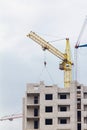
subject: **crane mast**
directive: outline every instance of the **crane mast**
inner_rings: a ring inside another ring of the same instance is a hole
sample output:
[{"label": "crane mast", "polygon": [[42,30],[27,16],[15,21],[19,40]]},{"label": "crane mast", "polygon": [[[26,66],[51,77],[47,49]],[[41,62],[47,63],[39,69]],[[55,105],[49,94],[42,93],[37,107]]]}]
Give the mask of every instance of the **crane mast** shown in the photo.
[{"label": "crane mast", "polygon": [[71,60],[70,49],[69,39],[67,37],[66,42],[66,46],[65,53],[64,54],[57,49],[48,42],[44,40],[44,39],[39,36],[34,32],[31,31],[27,36],[37,43],[41,46],[42,46],[43,50],[47,50],[46,49],[54,55],[58,57],[58,58],[62,60],[62,62],[59,66],[60,71],[61,70],[64,70],[64,87],[69,87],[72,80],[72,66],[73,64]]}]

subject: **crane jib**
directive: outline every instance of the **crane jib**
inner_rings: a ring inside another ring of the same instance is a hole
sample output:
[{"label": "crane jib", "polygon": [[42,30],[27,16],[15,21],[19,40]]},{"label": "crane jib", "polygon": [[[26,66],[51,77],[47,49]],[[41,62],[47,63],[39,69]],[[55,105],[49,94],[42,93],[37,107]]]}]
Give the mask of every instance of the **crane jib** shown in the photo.
[{"label": "crane jib", "polygon": [[87,47],[87,44],[83,44],[85,45],[79,45],[78,48],[81,47]]}]

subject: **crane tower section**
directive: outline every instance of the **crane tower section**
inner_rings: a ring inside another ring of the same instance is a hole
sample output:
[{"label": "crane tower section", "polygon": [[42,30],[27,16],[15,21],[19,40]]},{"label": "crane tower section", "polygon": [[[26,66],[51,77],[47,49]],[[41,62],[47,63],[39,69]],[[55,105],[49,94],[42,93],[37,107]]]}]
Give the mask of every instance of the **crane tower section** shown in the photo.
[{"label": "crane tower section", "polygon": [[66,46],[65,53],[63,53],[53,46],[48,42],[44,40],[44,39],[39,36],[34,32],[31,31],[27,36],[37,43],[41,46],[42,46],[43,50],[47,50],[52,53],[52,54],[56,56],[60,59],[62,60],[62,62],[59,66],[59,69],[64,71],[64,87],[69,87],[72,80],[72,66],[73,64],[71,60],[70,49],[69,39],[67,37],[66,40]]}]

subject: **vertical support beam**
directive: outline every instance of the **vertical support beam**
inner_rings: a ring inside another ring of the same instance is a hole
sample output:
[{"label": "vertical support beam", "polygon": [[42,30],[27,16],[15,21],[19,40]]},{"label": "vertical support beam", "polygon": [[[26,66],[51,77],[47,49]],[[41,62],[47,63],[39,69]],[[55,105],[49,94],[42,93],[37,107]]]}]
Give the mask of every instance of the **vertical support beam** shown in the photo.
[{"label": "vertical support beam", "polygon": [[64,65],[64,86],[66,87],[70,87],[70,84],[72,80],[72,64],[67,61],[71,61],[71,56],[70,45],[68,37],[66,40],[66,47],[65,52],[67,59],[66,57],[67,60]]}]

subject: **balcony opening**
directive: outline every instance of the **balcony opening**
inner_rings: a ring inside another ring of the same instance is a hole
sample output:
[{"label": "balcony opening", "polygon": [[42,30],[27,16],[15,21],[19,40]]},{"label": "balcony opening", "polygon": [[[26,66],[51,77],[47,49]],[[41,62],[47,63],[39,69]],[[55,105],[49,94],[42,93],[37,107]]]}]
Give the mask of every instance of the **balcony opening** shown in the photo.
[{"label": "balcony opening", "polygon": [[58,111],[65,112],[66,111],[70,111],[70,105],[58,105]]},{"label": "balcony opening", "polygon": [[87,92],[84,92],[84,98],[87,99]]},{"label": "balcony opening", "polygon": [[81,86],[77,86],[77,89],[81,89]]},{"label": "balcony opening", "polygon": [[70,124],[70,118],[68,117],[59,117],[58,120],[58,124]]},{"label": "balcony opening", "polygon": [[87,117],[84,117],[84,123],[87,124]]},{"label": "balcony opening", "polygon": [[77,109],[81,109],[81,103],[77,103]]},{"label": "balcony opening", "polygon": [[77,91],[77,94],[81,94],[81,91]]},{"label": "balcony opening", "polygon": [[77,103],[81,103],[81,98],[77,98]]},{"label": "balcony opening", "polygon": [[84,105],[84,111],[87,111],[87,105]]},{"label": "balcony opening", "polygon": [[58,93],[58,99],[70,99],[70,93]]}]

